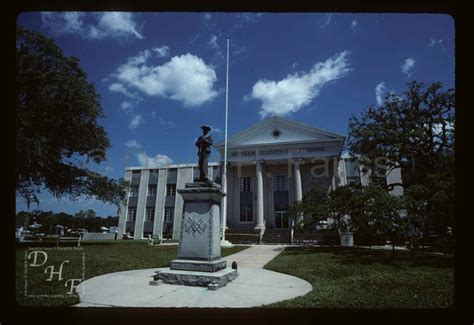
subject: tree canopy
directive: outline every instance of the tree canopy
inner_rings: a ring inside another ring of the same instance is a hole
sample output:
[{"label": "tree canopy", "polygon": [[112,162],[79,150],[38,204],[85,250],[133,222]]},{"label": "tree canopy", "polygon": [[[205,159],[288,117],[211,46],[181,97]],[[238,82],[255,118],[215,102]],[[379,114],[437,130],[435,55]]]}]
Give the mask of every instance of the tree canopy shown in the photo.
[{"label": "tree canopy", "polygon": [[371,105],[359,116],[351,116],[349,123],[348,147],[352,155],[360,157],[360,162],[373,168],[382,157],[389,170],[395,167],[400,167],[402,175],[402,184],[391,184],[403,186],[405,195],[409,197],[411,202],[409,213],[426,216],[435,226],[438,235],[444,236],[446,228],[454,225],[454,177],[455,93],[454,89],[443,90],[442,83],[436,83],[426,86],[421,82],[413,81],[407,84],[407,90],[401,95],[388,92],[382,105],[376,107]]},{"label": "tree canopy", "polygon": [[98,164],[106,159],[106,150],[111,146],[104,128],[98,124],[98,119],[104,117],[99,96],[93,84],[89,82],[76,57],[66,57],[54,41],[37,32],[30,31],[17,25],[16,52],[16,86],[17,90],[16,113],[17,134],[16,143],[16,192],[28,202],[39,202],[37,196],[43,186],[57,197],[67,196],[73,199],[81,195],[94,196],[103,201],[118,204],[125,196],[124,182],[111,179],[84,167],[83,161],[92,161]]},{"label": "tree canopy", "polygon": [[351,153],[365,159],[364,163],[369,166],[382,157],[386,158],[388,167],[402,167],[403,185],[407,187],[424,181],[427,174],[444,168],[445,158],[454,155],[454,141],[455,119],[454,113],[455,103],[454,89],[442,90],[442,83],[436,83],[426,86],[421,82],[413,81],[407,84],[407,91],[400,95],[391,92],[386,94],[384,103],[379,106],[369,106],[366,111],[359,116],[352,115],[349,121],[349,128],[348,147]]},{"label": "tree canopy", "polygon": [[406,218],[403,212],[406,206],[404,198],[394,196],[378,185],[371,185],[363,186],[359,184],[350,184],[337,188],[329,193],[319,188],[315,187],[305,194],[302,201],[293,203],[287,213],[294,219],[303,214],[303,225],[310,226],[322,220],[332,219],[330,226],[343,232],[354,232],[357,244],[369,244],[382,240],[383,244],[387,239],[394,243],[402,243],[412,235],[409,228],[411,219]]}]

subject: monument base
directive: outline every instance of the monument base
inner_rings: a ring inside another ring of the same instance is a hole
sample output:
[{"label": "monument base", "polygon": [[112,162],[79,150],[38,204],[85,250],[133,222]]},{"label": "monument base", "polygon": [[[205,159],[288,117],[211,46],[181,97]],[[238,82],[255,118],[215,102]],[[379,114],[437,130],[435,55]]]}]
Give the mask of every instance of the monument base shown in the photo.
[{"label": "monument base", "polygon": [[184,188],[176,190],[182,196],[184,203],[183,209],[184,211],[181,226],[180,240],[177,259],[172,261],[170,267],[156,272],[153,277],[155,281],[160,280],[167,284],[208,287],[209,290],[215,290],[226,285],[238,276],[237,269],[226,269],[226,261],[221,258],[220,233],[220,202],[226,194],[222,192],[219,185],[209,181],[204,182],[186,183]]},{"label": "monument base", "polygon": [[167,284],[192,286],[211,287],[214,289],[226,286],[229,282],[237,278],[238,274],[236,269],[227,268],[212,273],[208,272],[178,270],[166,269],[161,271],[157,271],[154,277],[154,281],[161,280]]},{"label": "monument base", "polygon": [[173,270],[200,271],[198,272],[215,272],[226,268],[226,261],[221,259],[214,261],[204,261],[194,260],[180,259],[176,259],[171,262],[170,269]]}]

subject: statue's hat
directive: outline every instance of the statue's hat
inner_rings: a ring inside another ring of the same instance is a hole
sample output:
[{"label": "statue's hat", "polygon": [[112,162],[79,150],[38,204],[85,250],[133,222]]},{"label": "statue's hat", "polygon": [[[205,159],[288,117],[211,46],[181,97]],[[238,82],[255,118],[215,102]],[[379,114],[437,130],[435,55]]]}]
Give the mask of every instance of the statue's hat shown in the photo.
[{"label": "statue's hat", "polygon": [[207,125],[203,125],[202,124],[201,129],[205,130],[203,129],[211,130],[211,127]]}]

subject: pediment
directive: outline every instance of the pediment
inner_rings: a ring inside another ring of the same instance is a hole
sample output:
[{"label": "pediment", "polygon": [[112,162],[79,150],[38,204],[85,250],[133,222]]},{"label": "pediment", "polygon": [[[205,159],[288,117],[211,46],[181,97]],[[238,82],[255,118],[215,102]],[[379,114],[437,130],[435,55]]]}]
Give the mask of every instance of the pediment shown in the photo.
[{"label": "pediment", "polygon": [[[271,145],[280,144],[308,142],[320,142],[335,140],[342,140],[345,136],[291,120],[275,116],[265,120],[235,135],[228,138],[228,147]],[[224,145],[223,141],[216,144],[216,148]]]}]

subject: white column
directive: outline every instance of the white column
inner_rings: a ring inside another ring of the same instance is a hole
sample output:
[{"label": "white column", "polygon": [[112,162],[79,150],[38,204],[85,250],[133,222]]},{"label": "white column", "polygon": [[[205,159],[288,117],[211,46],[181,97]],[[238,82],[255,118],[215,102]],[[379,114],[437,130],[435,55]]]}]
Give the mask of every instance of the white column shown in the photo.
[{"label": "white column", "polygon": [[263,178],[263,174],[262,170],[263,170],[262,162],[258,160],[256,162],[256,168],[257,190],[257,224],[255,228],[256,229],[260,229],[264,228],[264,205]]},{"label": "white column", "polygon": [[294,162],[294,166],[295,172],[294,170],[295,178],[295,197],[296,201],[302,201],[302,184],[301,177],[300,164],[300,160],[295,160]]},{"label": "white column", "polygon": [[[298,159],[294,161],[294,166],[295,172],[294,170],[295,184],[295,199],[297,202],[301,202],[303,197],[302,192],[302,185],[301,176],[300,163],[301,159]],[[299,215],[296,221],[296,223],[301,223],[302,219],[303,219],[303,215]]]},{"label": "white column", "polygon": [[144,239],[143,235],[143,231],[145,218],[146,205],[147,193],[149,177],[149,169],[143,169],[141,172],[140,179],[138,196],[137,203],[136,215],[135,224],[134,235],[134,239]]}]

